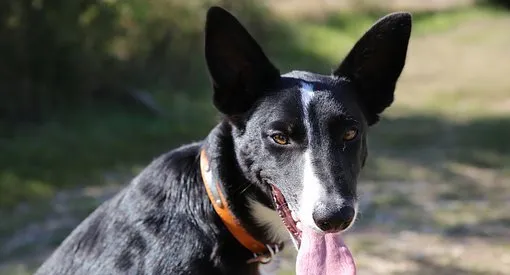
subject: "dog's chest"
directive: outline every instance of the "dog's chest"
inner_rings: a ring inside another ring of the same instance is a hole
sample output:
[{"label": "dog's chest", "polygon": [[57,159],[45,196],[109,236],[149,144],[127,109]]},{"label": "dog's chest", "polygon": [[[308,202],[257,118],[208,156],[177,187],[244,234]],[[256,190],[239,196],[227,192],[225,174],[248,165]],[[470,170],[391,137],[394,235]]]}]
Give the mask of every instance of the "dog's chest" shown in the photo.
[{"label": "dog's chest", "polygon": [[273,210],[254,200],[250,200],[250,205],[251,213],[257,224],[266,228],[267,232],[266,232],[270,240],[276,243],[284,242],[289,240],[290,236],[288,231],[283,223],[281,218],[275,210]]}]

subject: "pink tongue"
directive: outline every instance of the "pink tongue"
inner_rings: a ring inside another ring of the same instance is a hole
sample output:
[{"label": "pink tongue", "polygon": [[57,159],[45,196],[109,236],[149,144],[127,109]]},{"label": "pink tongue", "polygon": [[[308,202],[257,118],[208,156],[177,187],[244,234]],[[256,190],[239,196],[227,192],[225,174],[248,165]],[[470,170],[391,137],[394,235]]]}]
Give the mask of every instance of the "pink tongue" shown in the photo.
[{"label": "pink tongue", "polygon": [[298,252],[296,266],[296,275],[349,275],[356,274],[356,269],[353,257],[339,234],[321,234],[312,229],[304,227],[302,233],[301,244]]}]

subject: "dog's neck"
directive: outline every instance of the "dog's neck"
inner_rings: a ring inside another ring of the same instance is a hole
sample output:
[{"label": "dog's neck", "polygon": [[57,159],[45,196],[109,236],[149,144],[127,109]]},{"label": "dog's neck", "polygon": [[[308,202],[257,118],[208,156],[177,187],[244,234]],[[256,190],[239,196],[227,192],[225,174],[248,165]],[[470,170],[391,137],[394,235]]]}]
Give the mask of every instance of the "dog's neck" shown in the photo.
[{"label": "dog's neck", "polygon": [[213,172],[215,177],[220,184],[227,200],[231,211],[247,232],[256,240],[264,244],[270,244],[279,243],[285,240],[281,236],[288,239],[288,233],[279,231],[276,235],[271,227],[273,222],[280,223],[281,221],[278,215],[274,210],[272,204],[271,194],[268,188],[264,191],[265,184],[261,182],[256,182],[247,178],[241,171],[240,166],[236,157],[234,139],[232,135],[232,127],[227,121],[223,121],[214,128],[204,142],[203,148],[208,158],[210,168]]}]

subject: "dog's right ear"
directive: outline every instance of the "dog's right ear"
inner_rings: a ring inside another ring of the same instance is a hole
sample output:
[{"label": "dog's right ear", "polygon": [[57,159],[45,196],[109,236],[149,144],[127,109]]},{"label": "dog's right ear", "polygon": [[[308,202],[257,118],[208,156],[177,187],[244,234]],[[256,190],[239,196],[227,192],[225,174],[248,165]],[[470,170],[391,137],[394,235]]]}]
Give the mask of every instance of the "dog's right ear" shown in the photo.
[{"label": "dog's right ear", "polygon": [[238,115],[248,111],[255,101],[262,96],[263,92],[276,84],[280,78],[280,72],[269,60],[263,52],[261,48],[253,38],[235,17],[225,10],[219,7],[211,7],[207,13],[205,29],[205,58],[214,89],[213,103],[219,111],[227,115]]}]

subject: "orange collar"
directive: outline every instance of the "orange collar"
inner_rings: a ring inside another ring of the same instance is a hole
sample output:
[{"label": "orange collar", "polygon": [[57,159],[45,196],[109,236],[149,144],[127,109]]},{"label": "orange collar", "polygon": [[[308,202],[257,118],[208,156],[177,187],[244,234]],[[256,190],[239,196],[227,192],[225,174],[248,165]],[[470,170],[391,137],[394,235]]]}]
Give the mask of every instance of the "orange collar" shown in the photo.
[{"label": "orange collar", "polygon": [[273,245],[274,250],[269,246],[267,246],[257,240],[247,232],[245,228],[240,223],[238,219],[234,215],[230,209],[227,201],[218,182],[214,182],[215,180],[212,174],[206,154],[204,149],[202,149],[200,155],[200,168],[202,177],[206,191],[215,211],[232,235],[245,247],[255,254],[255,258],[248,261],[249,262],[259,262],[266,263],[271,260],[271,257],[281,248],[281,244],[276,246]]}]

